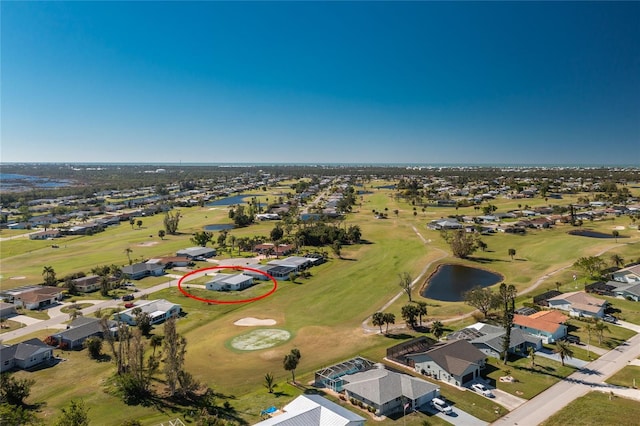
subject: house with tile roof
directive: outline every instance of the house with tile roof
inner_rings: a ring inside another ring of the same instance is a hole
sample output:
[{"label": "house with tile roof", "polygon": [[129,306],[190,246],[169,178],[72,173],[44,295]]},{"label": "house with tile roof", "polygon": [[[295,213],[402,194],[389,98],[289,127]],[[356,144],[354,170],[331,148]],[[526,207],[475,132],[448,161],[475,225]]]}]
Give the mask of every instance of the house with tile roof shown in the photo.
[{"label": "house with tile roof", "polygon": [[388,370],[381,364],[377,364],[375,368],[341,377],[344,382],[342,388],[348,398],[352,398],[375,410],[376,415],[386,415],[396,412],[403,412],[405,404],[410,404],[411,411],[422,407],[440,394],[439,387],[425,380],[405,374],[395,372]]},{"label": "house with tile roof", "polygon": [[33,310],[44,308],[61,300],[63,296],[62,289],[56,287],[44,286],[38,286],[16,294],[13,301],[16,307],[25,307],[26,309]]},{"label": "house with tile roof", "polygon": [[567,336],[568,328],[564,323],[570,318],[565,315],[555,310],[547,310],[545,311],[540,311],[530,315],[514,315],[514,327],[518,328],[530,334],[538,337],[542,339],[543,343],[548,344],[562,339]]},{"label": "house with tile roof", "polygon": [[364,418],[333,402],[319,395],[311,394],[305,394],[299,396],[280,410],[274,412],[273,416],[256,424],[255,426],[345,426],[364,426],[365,422]]},{"label": "house with tile roof", "polygon": [[578,291],[576,292],[564,293],[549,299],[548,302],[550,308],[568,311],[570,316],[581,317],[603,318],[607,303],[606,301],[594,297],[582,291]]},{"label": "house with tile roof", "polygon": [[467,341],[463,339],[446,342],[441,342],[432,346],[424,352],[406,354],[405,356],[409,361],[409,365],[413,367],[417,372],[431,377],[435,379],[461,386],[480,377],[481,371],[485,367],[487,356]]},{"label": "house with tile roof", "polygon": [[12,345],[0,345],[0,372],[8,371],[14,368],[24,369],[28,369],[53,359],[53,348],[47,345],[38,339],[34,338],[29,340]]}]

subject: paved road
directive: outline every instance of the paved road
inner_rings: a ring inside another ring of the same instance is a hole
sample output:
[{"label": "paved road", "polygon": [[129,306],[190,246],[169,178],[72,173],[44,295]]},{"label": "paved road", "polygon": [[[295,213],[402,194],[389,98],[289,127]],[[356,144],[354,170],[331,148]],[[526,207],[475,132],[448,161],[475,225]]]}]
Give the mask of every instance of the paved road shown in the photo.
[{"label": "paved road", "polygon": [[[584,395],[590,391],[603,391],[608,392],[612,391],[617,394],[624,395],[629,394],[639,399],[638,393],[604,383],[604,381],[633,360],[640,356],[640,334],[636,334],[622,345],[610,351],[591,363],[581,370],[571,375],[495,422],[494,425],[538,425],[577,398]],[[633,328],[639,327],[632,324]]]}]

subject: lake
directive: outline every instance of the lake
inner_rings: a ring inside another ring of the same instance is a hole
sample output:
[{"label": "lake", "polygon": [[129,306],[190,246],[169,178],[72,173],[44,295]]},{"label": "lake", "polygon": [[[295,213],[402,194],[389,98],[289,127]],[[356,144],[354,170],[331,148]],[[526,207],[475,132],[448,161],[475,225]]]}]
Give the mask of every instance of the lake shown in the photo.
[{"label": "lake", "polygon": [[428,284],[421,294],[424,297],[444,301],[460,301],[464,300],[464,293],[476,286],[487,287],[501,282],[504,278],[499,274],[482,269],[454,264],[444,264],[439,266],[437,270],[429,279]]},{"label": "lake", "polygon": [[207,206],[220,206],[235,205],[245,203],[244,199],[254,197],[259,195],[257,194],[238,194],[240,195],[231,196],[219,199],[213,201],[208,203]]},{"label": "lake", "polygon": [[207,231],[219,231],[233,229],[235,228],[235,225],[231,224],[212,224],[204,226],[204,230]]}]

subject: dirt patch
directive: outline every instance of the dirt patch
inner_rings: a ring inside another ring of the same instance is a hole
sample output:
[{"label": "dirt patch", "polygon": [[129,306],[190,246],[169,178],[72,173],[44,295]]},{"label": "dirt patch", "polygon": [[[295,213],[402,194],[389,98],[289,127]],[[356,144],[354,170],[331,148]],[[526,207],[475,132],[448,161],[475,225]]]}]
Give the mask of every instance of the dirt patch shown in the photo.
[{"label": "dirt patch", "polygon": [[259,329],[236,337],[232,339],[231,344],[232,347],[239,350],[251,351],[265,349],[275,346],[290,339],[291,335],[288,331],[279,329]]},{"label": "dirt patch", "polygon": [[137,244],[137,246],[144,247],[148,247],[153,246],[159,244],[159,243],[154,241],[152,242],[146,242]]},{"label": "dirt patch", "polygon": [[22,280],[27,278],[24,276],[13,276],[15,277],[10,277],[11,280]]},{"label": "dirt patch", "polygon": [[251,317],[246,317],[234,322],[234,325],[239,326],[268,326],[275,325],[276,321],[272,319],[259,319]]}]

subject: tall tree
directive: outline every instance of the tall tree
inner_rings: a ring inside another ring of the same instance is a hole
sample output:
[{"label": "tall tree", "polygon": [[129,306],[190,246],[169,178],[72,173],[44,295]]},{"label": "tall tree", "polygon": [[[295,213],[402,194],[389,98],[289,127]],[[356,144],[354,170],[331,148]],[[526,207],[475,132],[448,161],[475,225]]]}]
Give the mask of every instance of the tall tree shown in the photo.
[{"label": "tall tree", "polygon": [[423,301],[418,301],[417,304],[419,318],[419,322],[420,326],[422,326],[422,322],[423,316],[427,316],[427,303]]},{"label": "tall tree", "polygon": [[93,336],[86,339],[83,344],[88,350],[90,357],[94,359],[99,359],[102,355],[102,346],[103,340],[97,336]]},{"label": "tall tree", "polygon": [[614,230],[612,231],[612,235],[615,239],[616,244],[617,242],[617,240],[620,234],[618,230]]},{"label": "tall tree", "polygon": [[605,263],[600,257],[594,256],[590,256],[586,257],[580,257],[575,261],[573,266],[585,272],[589,277],[594,278],[599,277],[605,267]]},{"label": "tall tree", "polygon": [[138,229],[140,229],[143,223],[143,221],[141,220],[137,220],[136,224],[138,227]]},{"label": "tall tree", "polygon": [[295,370],[300,362],[301,355],[298,349],[292,349],[291,352],[284,357],[283,364],[284,370],[291,371],[292,377],[292,381],[295,385]]},{"label": "tall tree", "polygon": [[619,268],[623,266],[624,266],[624,261],[623,257],[618,254],[612,254],[610,258],[611,261],[613,265]]},{"label": "tall tree", "polygon": [[554,353],[556,353],[560,356],[561,360],[561,364],[564,366],[564,362],[566,358],[572,358],[574,354],[572,349],[570,347],[569,343],[565,341],[556,341],[556,348],[554,349]]},{"label": "tall tree", "polygon": [[87,408],[82,400],[75,400],[71,399],[69,406],[61,409],[61,414],[54,426],[90,426],[88,415],[89,408]]},{"label": "tall tree", "polygon": [[529,346],[527,352],[529,357],[531,361],[531,366],[532,368],[535,367],[535,349],[533,346]]},{"label": "tall tree", "polygon": [[602,345],[602,341],[604,336],[604,332],[606,331],[610,331],[608,326],[603,322],[601,320],[597,320],[594,324],[593,327],[595,332],[596,332],[598,339],[600,345]]},{"label": "tall tree", "polygon": [[54,268],[51,266],[44,266],[43,268],[42,275],[44,279],[44,285],[49,286],[55,286],[57,282],[56,274]]},{"label": "tall tree", "polygon": [[158,237],[162,239],[160,240],[163,240],[166,234],[166,231],[163,229],[162,229],[158,231]]},{"label": "tall tree", "polygon": [[172,235],[176,235],[181,217],[181,213],[177,211],[175,212],[167,212],[163,221],[166,232]]},{"label": "tall tree", "polygon": [[205,231],[198,231],[200,232],[195,232],[190,240],[193,244],[203,247],[206,247],[207,243],[211,242],[213,239],[213,233]]},{"label": "tall tree", "polygon": [[127,257],[129,265],[133,264],[132,263],[131,254],[133,251],[131,248],[127,247],[124,251]]},{"label": "tall tree", "polygon": [[508,254],[511,258],[512,261],[513,259],[516,254],[516,250],[512,248],[508,249]]},{"label": "tall tree", "polygon": [[459,230],[443,231],[441,232],[441,236],[449,245],[455,257],[466,258],[475,252],[478,247],[478,242],[479,238],[477,233],[473,232],[467,232],[463,229],[457,229]]},{"label": "tall tree", "polygon": [[384,313],[384,315],[383,320],[386,326],[385,330],[385,334],[388,334],[388,330],[389,324],[395,324],[395,314],[391,313]]},{"label": "tall tree", "polygon": [[412,303],[412,282],[413,280],[411,276],[408,272],[403,272],[399,274],[399,285],[407,295],[410,303],[411,301]]},{"label": "tall tree", "polygon": [[169,388],[170,395],[174,395],[178,385],[179,376],[184,367],[184,358],[186,351],[186,339],[178,334],[176,328],[176,322],[175,318],[169,318],[164,325],[164,366],[163,370],[166,377],[166,382]]},{"label": "tall tree", "polygon": [[503,337],[503,362],[506,364],[508,360],[508,351],[510,347],[511,339],[511,332],[513,325],[515,306],[515,298],[517,294],[515,286],[502,283],[499,289],[499,296],[503,311],[502,323],[505,333]]},{"label": "tall tree", "polygon": [[444,333],[444,325],[439,321],[434,321],[431,326],[431,331],[434,336],[438,341],[440,338]]},{"label": "tall tree", "polygon": [[408,304],[401,307],[401,313],[402,317],[410,328],[415,329],[416,325],[416,320],[419,314],[418,307],[413,304]]},{"label": "tall tree", "polygon": [[372,316],[372,322],[373,326],[379,326],[380,329],[380,333],[382,333],[382,327],[384,324],[384,313],[382,312],[375,312]]},{"label": "tall tree", "polygon": [[24,400],[31,394],[31,388],[36,380],[24,378],[17,378],[13,375],[9,373],[2,373],[0,376],[0,401],[16,406],[24,405]]},{"label": "tall tree", "polygon": [[499,296],[487,288],[484,288],[477,286],[464,293],[464,299],[467,304],[479,310],[483,315],[486,318],[490,310],[497,308],[500,304],[500,300]]}]

